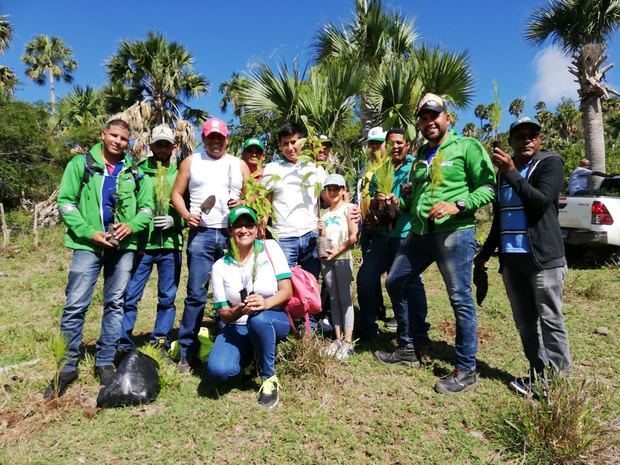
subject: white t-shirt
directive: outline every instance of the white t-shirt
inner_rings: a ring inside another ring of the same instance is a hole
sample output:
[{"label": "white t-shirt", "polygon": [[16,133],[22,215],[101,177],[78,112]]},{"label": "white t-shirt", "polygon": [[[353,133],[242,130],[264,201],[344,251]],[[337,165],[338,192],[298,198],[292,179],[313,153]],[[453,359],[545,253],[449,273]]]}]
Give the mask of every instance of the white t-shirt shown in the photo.
[{"label": "white t-shirt", "polygon": [[317,229],[318,209],[317,199],[326,176],[325,170],[311,162],[293,164],[284,158],[278,161],[269,163],[265,166],[262,182],[272,193],[274,213],[272,225],[279,238],[294,237],[299,237],[309,232]]},{"label": "white t-shirt", "polygon": [[[248,294],[253,291],[265,298],[269,297],[277,293],[279,280],[291,278],[292,275],[285,256],[278,243],[274,240],[267,240],[263,242],[256,240],[255,245],[257,251],[256,260],[256,275],[253,282],[252,278],[255,255],[251,256],[247,263],[241,264],[237,263],[229,253],[214,263],[211,278],[212,279],[213,299],[215,310],[225,306],[231,307],[241,302],[240,291],[245,288]],[[246,324],[247,315],[243,315],[233,323],[237,324]],[[265,246],[268,250],[269,256],[265,251]]]},{"label": "white t-shirt", "polygon": [[[229,200],[239,198],[243,180],[241,169],[241,159],[225,153],[220,159],[214,159],[204,152],[192,154],[188,188],[190,197],[190,214],[201,214],[200,226],[212,228],[226,228],[229,211],[227,204]],[[215,195],[215,203],[208,215],[201,211],[201,204],[211,195]]]}]

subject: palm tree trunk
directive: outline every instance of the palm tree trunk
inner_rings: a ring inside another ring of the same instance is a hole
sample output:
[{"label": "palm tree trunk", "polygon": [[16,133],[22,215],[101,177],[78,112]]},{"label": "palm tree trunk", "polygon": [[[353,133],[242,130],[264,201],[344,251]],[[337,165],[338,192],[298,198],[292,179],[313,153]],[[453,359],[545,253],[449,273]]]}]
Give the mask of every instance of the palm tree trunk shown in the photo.
[{"label": "palm tree trunk", "polygon": [[[586,158],[590,161],[592,171],[606,172],[605,163],[605,149],[603,119],[603,112],[600,97],[596,96],[589,96],[581,100],[581,108],[583,120]],[[595,188],[599,186],[603,179],[594,175],[590,179],[590,188]]]},{"label": "palm tree trunk", "polygon": [[52,73],[50,69],[49,73],[50,91],[50,100],[51,112],[54,113],[55,109],[55,97],[54,78]]},{"label": "palm tree trunk", "polygon": [[371,105],[368,102],[364,95],[362,95],[361,100],[360,107],[361,105],[362,139],[366,139],[369,131],[372,127],[381,126],[380,116],[375,108]]}]

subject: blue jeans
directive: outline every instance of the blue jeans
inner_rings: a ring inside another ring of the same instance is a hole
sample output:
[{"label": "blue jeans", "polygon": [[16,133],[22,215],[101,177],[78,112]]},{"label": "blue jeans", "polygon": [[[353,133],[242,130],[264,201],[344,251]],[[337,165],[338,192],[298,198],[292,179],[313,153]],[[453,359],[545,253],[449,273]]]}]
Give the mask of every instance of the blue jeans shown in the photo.
[{"label": "blue jeans", "polygon": [[[398,251],[406,239],[388,237],[376,234],[372,238],[366,250],[364,259],[357,276],[357,284],[358,302],[360,310],[360,329],[362,337],[371,337],[377,334],[378,328],[376,323],[377,313],[381,299],[380,295],[376,293],[376,284],[380,279],[381,275],[391,269]],[[407,283],[408,292],[404,294],[392,294],[388,289],[394,313],[398,323],[397,334],[399,345],[403,347],[412,344],[422,346],[428,342],[428,329],[430,325],[426,324],[427,304],[425,290],[419,272]]]},{"label": "blue jeans", "polygon": [[255,354],[259,364],[261,379],[267,379],[275,374],[275,355],[277,342],[285,338],[289,334],[290,326],[286,313],[281,310],[264,310],[253,314],[248,319],[246,325],[238,325],[234,324],[220,325],[220,331],[216,338],[208,358],[206,371],[208,379],[215,385],[221,385],[234,380],[240,373],[243,368],[251,363]]},{"label": "blue jeans", "polygon": [[179,330],[180,356],[185,357],[196,354],[198,347],[197,337],[203,317],[207,296],[208,283],[213,263],[224,255],[224,251],[227,247],[227,235],[225,229],[205,228],[198,228],[189,231],[187,253],[188,279],[184,310]]},{"label": "blue jeans", "polygon": [[318,256],[317,243],[318,231],[315,230],[298,237],[292,237],[280,238],[278,242],[286,257],[289,265],[292,268],[298,264],[305,270],[314,275],[318,279],[320,271],[320,260]]},{"label": "blue jeans", "polygon": [[138,304],[142,298],[146,286],[151,274],[153,265],[157,265],[158,275],[158,299],[157,312],[154,327],[150,337],[151,344],[161,344],[167,348],[170,343],[168,337],[174,325],[176,311],[175,304],[176,295],[180,277],[182,256],[181,250],[160,249],[158,250],[148,250],[141,254],[137,254],[137,259],[125,294],[123,319],[119,343],[119,349],[128,350],[133,349],[135,345],[132,339],[132,334],[138,314]]},{"label": "blue jeans", "polygon": [[471,290],[472,266],[475,247],[475,229],[470,229],[420,235],[411,232],[399,250],[385,284],[391,296],[405,298],[411,295],[410,283],[432,263],[436,262],[445,284],[456,319],[456,368],[468,371],[476,370],[477,336],[477,317]]},{"label": "blue jeans", "polygon": [[96,366],[104,366],[113,364],[123,316],[123,296],[131,275],[134,253],[130,251],[107,250],[103,253],[84,250],[74,250],[69,272],[68,281],[66,288],[66,300],[61,320],[61,331],[67,342],[66,363],[61,371],[68,372],[76,370],[80,354],[80,347],[85,316],[91,301],[100,271],[103,267],[104,282],[103,295],[103,310],[101,326],[101,334],[96,344]]}]

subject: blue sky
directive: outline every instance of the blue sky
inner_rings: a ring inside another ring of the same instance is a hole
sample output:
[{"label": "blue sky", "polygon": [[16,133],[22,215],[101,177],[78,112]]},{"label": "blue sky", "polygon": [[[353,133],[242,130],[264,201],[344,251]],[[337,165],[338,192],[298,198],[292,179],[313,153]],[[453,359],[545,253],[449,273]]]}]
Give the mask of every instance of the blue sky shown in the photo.
[{"label": "blue sky", "polygon": [[[265,62],[272,64],[295,58],[302,64],[311,59],[311,45],[316,32],[328,21],[340,23],[350,17],[354,8],[352,0],[332,0],[262,1],[240,0],[191,2],[183,1],[136,0],[93,2],[62,0],[0,0],[0,14],[9,15],[15,32],[12,44],[0,62],[13,68],[22,82],[16,93],[17,98],[32,101],[49,99],[48,86],[38,86],[24,76],[24,67],[19,58],[26,42],[38,34],[56,35],[72,48],[79,65],[75,75],[75,85],[101,87],[106,81],[104,62],[115,52],[122,39],[144,39],[148,30],[156,31],[186,46],[194,54],[196,70],[206,75],[212,86],[209,95],[192,104],[221,117],[218,106],[221,96],[217,90],[220,83],[229,79],[232,72],[243,72],[254,63]],[[529,47],[522,38],[528,16],[534,8],[544,4],[545,0],[485,0],[426,2],[411,0],[385,0],[386,6],[414,19],[420,42],[455,51],[468,50],[476,85],[475,95],[471,107],[459,113],[459,127],[469,121],[476,122],[472,108],[479,103],[490,103],[493,99],[493,79],[498,81],[501,102],[505,110],[501,125],[506,127],[512,118],[507,112],[508,103],[517,96],[526,100],[526,111],[531,113],[536,102],[543,99],[552,110],[562,97],[576,98],[576,85],[565,68],[569,60],[551,47],[536,49]],[[614,35],[609,50],[610,62],[620,62],[620,48]],[[614,68],[606,76],[612,85],[620,81],[618,71]],[[72,87],[60,82],[57,87],[57,96],[66,95]]]}]

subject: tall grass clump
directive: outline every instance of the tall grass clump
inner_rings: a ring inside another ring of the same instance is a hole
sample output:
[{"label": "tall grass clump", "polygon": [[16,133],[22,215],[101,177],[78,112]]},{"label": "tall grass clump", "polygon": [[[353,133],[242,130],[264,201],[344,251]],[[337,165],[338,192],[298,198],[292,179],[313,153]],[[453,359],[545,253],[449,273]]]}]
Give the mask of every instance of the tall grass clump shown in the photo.
[{"label": "tall grass clump", "polygon": [[608,463],[608,452],[618,445],[618,425],[606,420],[606,410],[611,403],[613,394],[599,382],[586,379],[578,380],[563,376],[557,376],[550,381],[547,397],[540,400],[526,399],[515,413],[509,414],[502,429],[503,437],[512,451],[521,455],[520,463],[542,465],[548,464],[571,465],[599,464]]},{"label": "tall grass clump", "polygon": [[281,372],[293,378],[320,378],[324,379],[329,377],[335,367],[335,358],[327,354],[325,350],[325,340],[316,336],[305,336],[300,338],[296,337],[289,337],[278,345],[277,359],[279,364],[281,364]]}]

